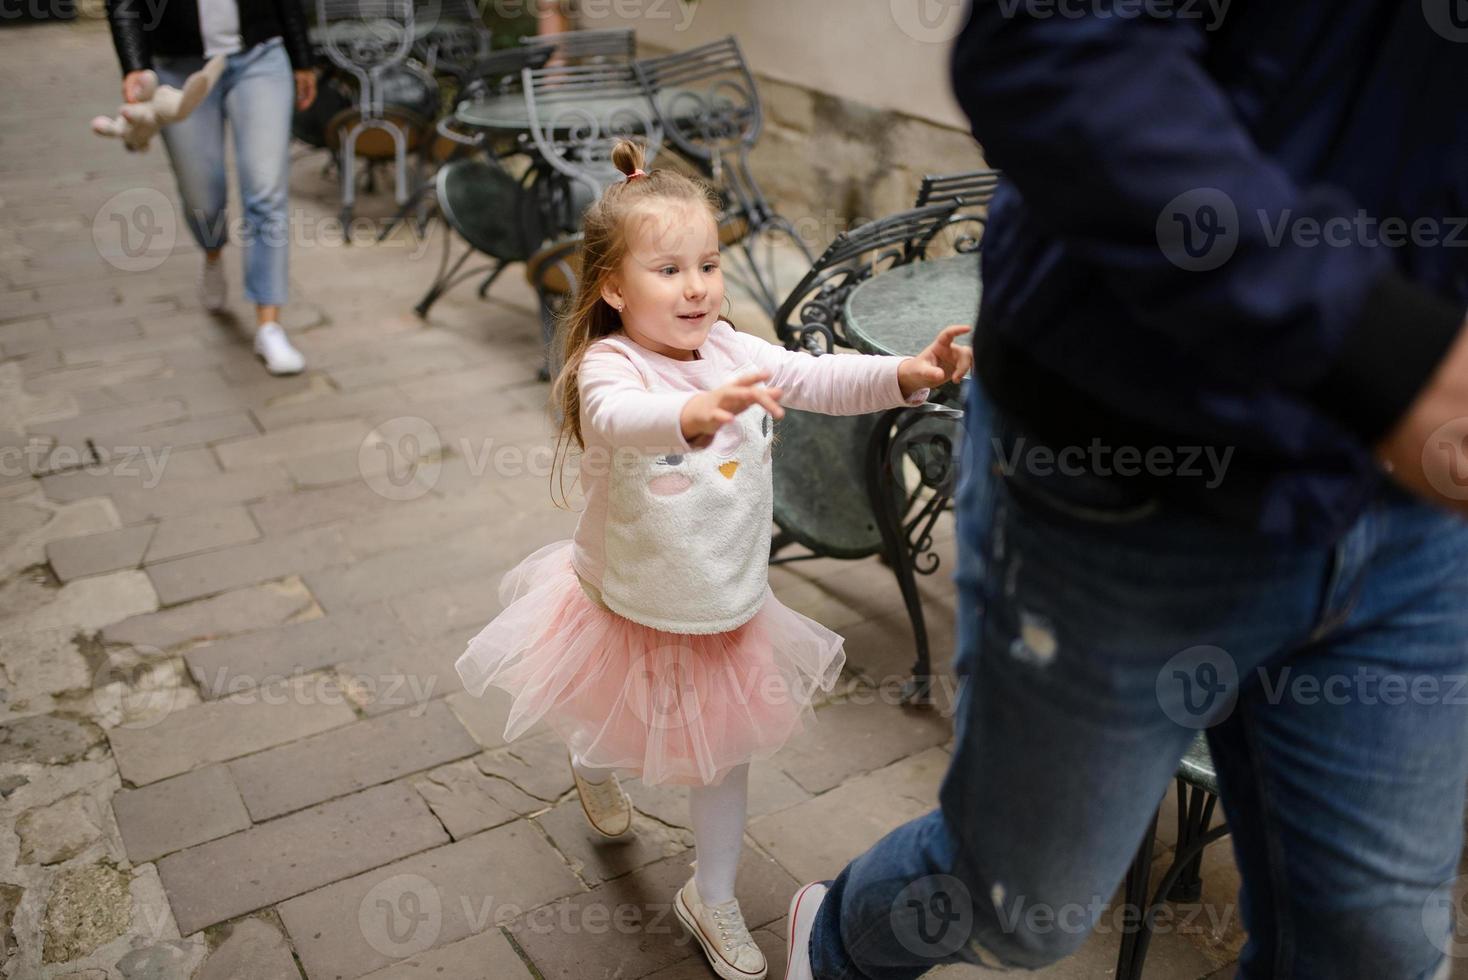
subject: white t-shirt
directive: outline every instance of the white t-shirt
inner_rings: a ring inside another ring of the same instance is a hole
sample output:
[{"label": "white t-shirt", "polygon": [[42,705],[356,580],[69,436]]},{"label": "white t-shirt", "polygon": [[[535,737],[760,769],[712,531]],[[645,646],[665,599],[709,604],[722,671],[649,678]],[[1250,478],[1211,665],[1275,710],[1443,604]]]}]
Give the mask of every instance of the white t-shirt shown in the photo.
[{"label": "white t-shirt", "polygon": [[200,26],[204,47],[204,55],[206,59],[219,54],[231,54],[239,52],[243,48],[237,0],[198,0]]}]

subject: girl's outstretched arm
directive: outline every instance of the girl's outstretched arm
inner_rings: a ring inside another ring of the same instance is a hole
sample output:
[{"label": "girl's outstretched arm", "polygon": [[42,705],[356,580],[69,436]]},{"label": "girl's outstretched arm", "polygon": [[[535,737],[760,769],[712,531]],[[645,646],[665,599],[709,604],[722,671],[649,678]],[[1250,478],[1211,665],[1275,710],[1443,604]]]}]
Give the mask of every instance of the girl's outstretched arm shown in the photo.
[{"label": "girl's outstretched arm", "polygon": [[930,388],[921,388],[904,397],[899,380],[899,365],[909,358],[848,353],[834,353],[816,356],[804,351],[792,351],[758,337],[736,331],[735,335],[755,365],[770,372],[769,386],[783,389],[781,404],[792,409],[836,415],[865,414],[905,404],[917,405],[926,401]]},{"label": "girl's outstretched arm", "polygon": [[693,448],[683,436],[680,418],[684,404],[699,392],[652,392],[646,388],[637,369],[627,357],[614,351],[596,350],[586,352],[581,363],[578,377],[583,431],[595,433],[613,448],[631,448],[650,454],[688,452]]}]

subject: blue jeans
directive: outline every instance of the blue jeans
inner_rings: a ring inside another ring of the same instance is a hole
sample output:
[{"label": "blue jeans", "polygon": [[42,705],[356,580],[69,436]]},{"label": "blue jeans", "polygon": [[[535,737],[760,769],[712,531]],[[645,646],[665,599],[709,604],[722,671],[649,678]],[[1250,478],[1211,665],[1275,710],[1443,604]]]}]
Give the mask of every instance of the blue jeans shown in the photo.
[{"label": "blue jeans", "polygon": [[907,980],[949,961],[1034,970],[1073,953],[1101,920],[1195,731],[1206,728],[1242,880],[1240,912],[1249,936],[1238,974],[1250,980],[1403,980],[1447,975],[1453,878],[1459,873],[1468,750],[1468,523],[1388,487],[1333,548],[1272,543],[1175,510],[1139,491],[1088,474],[1059,476],[1011,451],[1025,435],[991,413],[975,384],[969,394],[967,449],[957,499],[959,545],[956,746],[937,810],[895,830],[840,872],[818,913],[810,948],[818,980]]},{"label": "blue jeans", "polygon": [[[245,299],[260,305],[283,305],[288,297],[288,210],[289,154],[295,82],[282,40],[276,37],[228,57],[226,69],[206,100],[184,121],[164,127],[162,133],[180,190],[187,226],[199,246],[209,251],[224,246],[228,236],[225,129],[228,122],[234,143],[243,213],[239,239],[242,243]],[[160,82],[180,87],[187,76],[203,66],[202,57],[154,58]]]}]

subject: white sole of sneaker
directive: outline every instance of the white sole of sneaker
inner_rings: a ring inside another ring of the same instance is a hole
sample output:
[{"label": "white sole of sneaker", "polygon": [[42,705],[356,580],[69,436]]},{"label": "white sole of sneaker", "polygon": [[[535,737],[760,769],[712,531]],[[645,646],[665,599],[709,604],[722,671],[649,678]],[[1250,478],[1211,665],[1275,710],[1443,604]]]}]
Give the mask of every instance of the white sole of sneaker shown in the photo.
[{"label": "white sole of sneaker", "polygon": [[675,898],[674,907],[675,913],[688,931],[699,943],[713,971],[724,980],[764,980],[769,969],[756,973],[750,973],[740,970],[724,961],[715,948],[704,935],[691,911],[687,906],[681,888]]},{"label": "white sole of sneaker", "polygon": [[267,359],[264,355],[257,352],[255,356],[265,367],[267,372],[275,376],[289,376],[303,373],[304,367],[290,370],[277,370],[271,367]]},{"label": "white sole of sneaker", "polygon": [[794,952],[796,940],[795,934],[797,919],[802,902],[811,890],[825,882],[813,882],[804,886],[793,898],[788,913],[789,931],[787,941],[787,967],[784,980],[790,980],[790,958]]}]

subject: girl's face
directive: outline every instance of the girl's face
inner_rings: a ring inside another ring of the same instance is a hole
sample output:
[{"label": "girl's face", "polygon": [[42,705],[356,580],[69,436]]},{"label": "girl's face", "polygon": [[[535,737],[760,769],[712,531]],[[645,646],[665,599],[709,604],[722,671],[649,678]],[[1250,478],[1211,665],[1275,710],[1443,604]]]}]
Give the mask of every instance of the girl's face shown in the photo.
[{"label": "girl's face", "polygon": [[602,298],[621,313],[621,321],[628,335],[643,347],[679,360],[691,360],[693,351],[702,345],[719,316],[724,296],[716,223],[706,208],[692,203],[661,204],[628,217],[628,247],[617,270],[602,287]]}]

